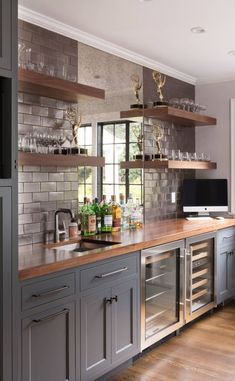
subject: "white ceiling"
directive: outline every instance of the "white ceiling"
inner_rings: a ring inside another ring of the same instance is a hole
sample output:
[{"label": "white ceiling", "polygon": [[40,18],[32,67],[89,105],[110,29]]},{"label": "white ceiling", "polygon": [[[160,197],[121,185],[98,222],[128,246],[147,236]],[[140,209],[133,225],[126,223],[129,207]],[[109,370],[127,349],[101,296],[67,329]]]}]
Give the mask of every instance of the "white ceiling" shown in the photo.
[{"label": "white ceiling", "polygon": [[[86,35],[88,43],[90,38],[91,44],[98,47],[103,46],[104,50],[109,50],[106,42],[111,43],[114,53],[116,48],[117,55],[122,55],[120,47],[127,49],[133,53],[134,60],[142,56],[146,57],[146,66],[158,67],[168,74],[170,73],[169,67],[195,78],[200,82],[205,82],[235,79],[235,56],[229,56],[227,52],[235,49],[235,0],[155,0],[142,2],[137,0],[25,0],[19,0],[19,5],[68,25],[73,28],[73,33],[76,29],[97,37],[94,39],[90,36]],[[195,26],[201,26],[207,30],[205,34],[192,34],[189,29]],[[107,40],[100,44],[99,39]]]}]

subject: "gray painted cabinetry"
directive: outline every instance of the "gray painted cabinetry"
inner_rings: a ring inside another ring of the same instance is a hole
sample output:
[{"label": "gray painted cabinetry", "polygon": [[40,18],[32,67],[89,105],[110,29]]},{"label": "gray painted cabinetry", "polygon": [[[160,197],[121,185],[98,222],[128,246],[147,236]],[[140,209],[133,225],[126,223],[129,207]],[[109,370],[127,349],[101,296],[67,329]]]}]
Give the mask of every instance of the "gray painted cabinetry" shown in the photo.
[{"label": "gray painted cabinetry", "polygon": [[220,230],[217,235],[217,269],[216,273],[217,285],[217,304],[223,303],[227,299],[232,298],[235,294],[235,229],[234,227],[226,229]]},{"label": "gray painted cabinetry", "polygon": [[0,16],[1,20],[0,25],[0,37],[1,35],[0,44],[0,68],[10,70],[11,68],[11,52],[12,46],[11,42],[12,30],[12,20],[11,16],[12,8],[12,0],[0,0]]},{"label": "gray painted cabinetry", "polygon": [[11,252],[12,248],[11,225],[12,224],[11,217],[11,187],[1,187],[0,190],[0,380],[8,381],[12,380],[12,366],[11,368],[12,356],[11,350],[12,334],[11,330],[12,324],[11,295],[12,292],[11,281],[11,271],[12,261]]},{"label": "gray painted cabinetry", "polygon": [[35,314],[22,320],[22,380],[25,381],[75,381],[75,312],[74,303],[60,306]]},{"label": "gray painted cabinetry", "polygon": [[94,380],[139,353],[139,268],[140,254],[137,252],[111,260],[106,260],[90,266],[85,266],[71,272],[67,271],[23,282],[21,286],[21,322],[22,330],[21,339],[22,343],[21,366],[22,381],[80,381]]},{"label": "gray painted cabinetry", "polygon": [[81,286],[84,290],[81,295],[81,380],[94,380],[132,357],[139,352],[139,290],[140,286],[139,281],[139,253],[135,253],[114,261],[107,262],[90,268],[86,270],[81,271]]}]

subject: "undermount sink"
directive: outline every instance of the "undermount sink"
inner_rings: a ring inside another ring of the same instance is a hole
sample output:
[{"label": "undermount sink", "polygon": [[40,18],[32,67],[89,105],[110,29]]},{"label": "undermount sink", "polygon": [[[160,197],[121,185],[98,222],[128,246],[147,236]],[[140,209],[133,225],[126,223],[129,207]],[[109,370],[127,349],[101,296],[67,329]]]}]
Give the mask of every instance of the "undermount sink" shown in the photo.
[{"label": "undermount sink", "polygon": [[99,240],[92,240],[86,239],[84,238],[77,242],[72,244],[66,244],[59,246],[53,248],[54,250],[61,251],[61,250],[66,251],[83,252],[97,249],[115,245],[120,244],[120,242],[103,241]]}]

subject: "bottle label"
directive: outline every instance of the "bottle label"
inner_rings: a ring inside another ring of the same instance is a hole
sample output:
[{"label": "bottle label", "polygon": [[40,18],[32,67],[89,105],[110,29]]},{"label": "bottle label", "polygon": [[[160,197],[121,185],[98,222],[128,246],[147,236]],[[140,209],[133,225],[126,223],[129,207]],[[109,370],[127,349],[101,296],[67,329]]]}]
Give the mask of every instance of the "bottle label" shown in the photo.
[{"label": "bottle label", "polygon": [[121,218],[115,218],[113,221],[113,227],[119,227],[120,229],[121,225]]},{"label": "bottle label", "polygon": [[121,208],[117,208],[116,210],[116,214],[115,218],[118,219],[122,220],[121,219],[121,214],[122,216]]},{"label": "bottle label", "polygon": [[113,223],[112,219],[112,215],[105,215],[104,218],[104,226],[108,227],[112,227],[112,221]]},{"label": "bottle label", "polygon": [[88,231],[91,233],[96,232],[96,216],[94,215],[92,215],[88,217]]}]

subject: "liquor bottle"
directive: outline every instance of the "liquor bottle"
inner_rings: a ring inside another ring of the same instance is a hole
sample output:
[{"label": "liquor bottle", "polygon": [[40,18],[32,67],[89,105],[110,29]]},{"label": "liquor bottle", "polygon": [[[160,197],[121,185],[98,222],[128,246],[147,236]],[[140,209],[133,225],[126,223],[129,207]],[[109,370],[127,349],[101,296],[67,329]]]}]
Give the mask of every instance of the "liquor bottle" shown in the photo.
[{"label": "liquor bottle", "polygon": [[101,232],[101,206],[99,205],[98,198],[96,198],[93,200],[93,204],[92,207],[96,215],[96,230],[97,234],[100,234]]},{"label": "liquor bottle", "polygon": [[111,205],[106,202],[106,197],[105,194],[102,198],[102,201],[100,205],[101,209],[101,231],[104,232],[112,232],[112,224],[113,220],[112,213],[112,209]]},{"label": "liquor bottle", "polygon": [[122,213],[121,222],[121,230],[124,231],[129,229],[129,209],[128,209],[126,204],[125,203],[124,196],[121,192],[119,197],[120,199],[120,205]]},{"label": "liquor bottle", "polygon": [[129,215],[129,229],[135,229],[134,218],[133,219],[134,215],[134,208],[135,208],[132,196],[132,193],[131,195],[130,193],[128,198],[126,207],[127,207]]},{"label": "liquor bottle", "polygon": [[94,211],[89,203],[89,198],[88,200],[85,196],[84,200],[84,204],[81,209],[81,234],[85,236],[91,236],[96,234],[96,216]]},{"label": "liquor bottle", "polygon": [[116,202],[116,195],[112,195],[111,198],[111,202],[110,204],[112,208],[112,214],[113,218],[112,225],[112,230],[113,232],[117,232],[121,230],[121,219],[122,213],[120,205]]},{"label": "liquor bottle", "polygon": [[140,204],[140,200],[138,197],[136,200],[136,203],[134,207],[133,212],[132,221],[134,227],[135,225],[135,229],[138,229],[143,227],[143,208]]}]

